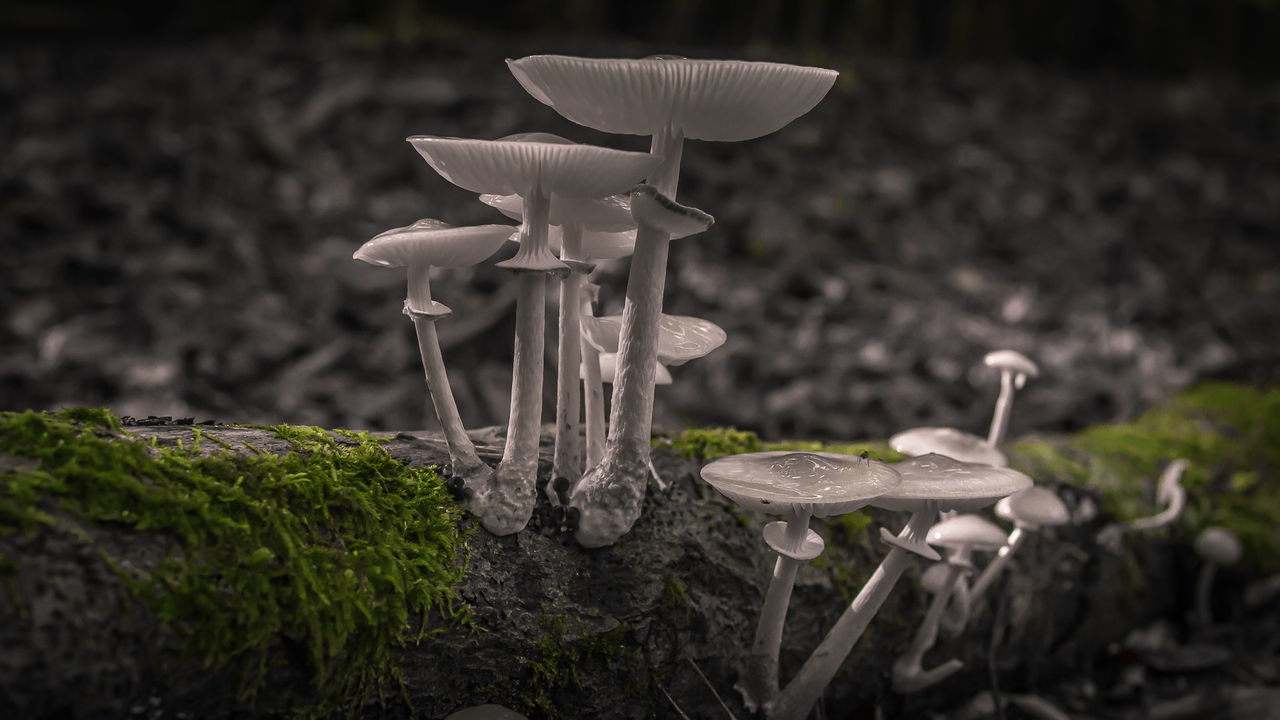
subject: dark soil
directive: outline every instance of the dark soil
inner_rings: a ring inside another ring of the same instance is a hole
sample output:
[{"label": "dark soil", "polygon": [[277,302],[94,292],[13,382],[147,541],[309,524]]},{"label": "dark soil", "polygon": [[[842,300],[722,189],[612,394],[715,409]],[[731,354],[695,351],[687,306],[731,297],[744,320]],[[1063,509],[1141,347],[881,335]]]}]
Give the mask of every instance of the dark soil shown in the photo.
[{"label": "dark soil", "polygon": [[[906,67],[828,57],[818,61],[843,71],[839,84],[814,111],[775,135],[740,144],[689,143],[680,198],[717,216],[711,231],[673,246],[666,310],[709,318],[729,331],[729,343],[709,357],[676,369],[677,386],[658,392],[657,425],[727,423],[777,436],[851,439],[927,422],[983,430],[995,396],[995,379],[978,362],[989,349],[1012,346],[1039,360],[1045,374],[1020,397],[1011,432],[1068,429],[1120,418],[1208,373],[1275,378],[1280,297],[1280,85],[1213,76],[1157,80],[1012,67]],[[265,34],[182,44],[13,45],[0,54],[0,130],[10,142],[0,159],[0,235],[6,249],[0,282],[0,408],[106,405],[120,413],[399,429],[431,424],[410,325],[399,315],[404,273],[368,267],[349,258],[358,245],[379,231],[429,215],[457,223],[498,222],[498,214],[440,178],[402,140],[413,133],[492,138],[533,129],[626,148],[644,148],[641,138],[606,136],[571,125],[521,91],[502,58],[547,50],[635,57],[657,51],[798,61],[739,49],[657,48],[594,40],[474,40],[407,49],[377,45],[354,33],[303,39]],[[504,272],[484,268],[439,273],[435,294],[456,312],[440,329],[458,403],[469,426],[506,423],[514,289]],[[602,268],[604,312],[620,311],[625,264]]]}]

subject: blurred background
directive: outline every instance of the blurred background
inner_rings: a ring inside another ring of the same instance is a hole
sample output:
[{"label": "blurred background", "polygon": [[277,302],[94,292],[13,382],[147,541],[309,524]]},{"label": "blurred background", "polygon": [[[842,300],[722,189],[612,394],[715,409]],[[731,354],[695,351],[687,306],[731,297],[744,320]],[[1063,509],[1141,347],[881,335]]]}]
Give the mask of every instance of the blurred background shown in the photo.
[{"label": "blurred background", "polygon": [[[433,426],[411,325],[401,315],[404,274],[352,261],[351,252],[382,230],[431,216],[456,224],[501,222],[500,214],[438,177],[403,140],[413,133],[486,138],[536,130],[625,149],[648,149],[643,138],[605,135],[572,125],[521,91],[502,60],[534,53],[635,57],[658,53],[778,61],[836,68],[841,80],[817,108],[778,133],[745,143],[687,143],[679,199],[717,217],[712,230],[672,245],[665,311],[710,319],[726,329],[730,340],[712,355],[672,370],[677,384],[657,390],[656,427],[731,424],[773,438],[854,439],[928,423],[985,433],[999,382],[979,361],[987,351],[1009,346],[1039,361],[1043,372],[1018,398],[1010,432],[1066,430],[1125,417],[1205,376],[1275,383],[1280,329],[1280,3],[1265,0],[947,0],[420,3],[405,0],[182,3],[9,0],[0,20],[0,409],[106,406],[120,414],[399,430]],[[515,293],[508,273],[483,267],[438,273],[432,292],[455,313],[438,325],[457,401],[468,427],[506,423]],[[601,266],[602,314],[621,312],[626,261]],[[549,363],[544,418],[554,407],[554,373]]]}]

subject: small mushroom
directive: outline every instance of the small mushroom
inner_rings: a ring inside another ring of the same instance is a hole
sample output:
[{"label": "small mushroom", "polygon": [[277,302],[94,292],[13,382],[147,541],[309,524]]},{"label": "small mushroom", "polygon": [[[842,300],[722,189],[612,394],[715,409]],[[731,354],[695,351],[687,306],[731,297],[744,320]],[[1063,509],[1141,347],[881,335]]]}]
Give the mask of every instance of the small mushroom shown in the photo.
[{"label": "small mushroom", "polygon": [[1202,530],[1194,542],[1194,549],[1203,561],[1197,584],[1196,604],[1197,618],[1205,626],[1212,625],[1211,590],[1217,568],[1234,565],[1242,556],[1242,546],[1235,533],[1225,528],[1217,526],[1209,526]]},{"label": "small mushroom", "polygon": [[1025,356],[1013,350],[1004,349],[991,352],[984,357],[983,361],[986,366],[999,369],[1001,378],[1001,387],[988,435],[988,444],[998,448],[1004,440],[1009,422],[1015,391],[1023,387],[1027,378],[1038,377],[1039,371],[1037,365]]},{"label": "small mushroom", "polygon": [[976,515],[962,514],[936,524],[928,533],[928,543],[946,548],[947,556],[944,565],[947,571],[911,644],[894,662],[892,676],[893,689],[900,694],[917,692],[944,680],[962,667],[964,663],[954,658],[928,671],[922,670],[923,655],[936,641],[939,625],[951,591],[963,573],[972,571],[973,565],[970,557],[973,550],[993,550],[1004,545],[1005,533],[996,525]]},{"label": "small mushroom", "polygon": [[1151,530],[1166,526],[1179,517],[1186,504],[1186,492],[1180,482],[1181,477],[1190,462],[1185,459],[1178,459],[1169,464],[1159,478],[1156,494],[1156,502],[1165,507],[1153,516],[1140,518],[1123,523],[1111,523],[1098,532],[1095,540],[1099,545],[1117,554],[1121,552],[1123,535],[1129,532]]},{"label": "small mushroom", "polygon": [[848,514],[864,506],[871,499],[895,488],[902,480],[891,466],[859,457],[829,453],[770,451],[721,457],[702,468],[702,478],[743,509],[786,516],[786,521],[770,523],[763,532],[767,544],[779,554],[755,634],[748,666],[738,687],[749,710],[768,709],[778,690],[778,657],[786,611],[799,565],[820,555],[824,546],[822,538],[808,526],[809,518]]},{"label": "small mushroom", "polygon": [[386,231],[362,245],[353,255],[354,259],[385,267],[406,267],[408,271],[408,292],[403,311],[414,323],[427,382],[434,408],[448,444],[453,471],[471,490],[488,485],[495,473],[480,460],[460,418],[447,377],[434,322],[451,314],[451,310],[431,297],[429,279],[431,267],[464,267],[476,264],[493,254],[516,229],[506,225],[489,225],[470,227],[454,227],[438,220],[424,219],[411,225]]},{"label": "small mushroom", "polygon": [[[697,358],[703,357],[723,344],[727,337],[725,331],[712,322],[694,317],[662,314],[660,318],[657,356],[659,364],[677,366]],[[582,317],[582,323],[584,334],[588,341],[602,353],[617,353],[620,347],[622,316],[615,315],[600,317]]]},{"label": "small mushroom", "polygon": [[1006,468],[1008,460],[1002,451],[992,445],[985,439],[971,433],[948,427],[919,427],[900,432],[890,437],[889,444],[894,450],[910,456],[918,456],[933,453],[946,456],[962,462],[977,463]]},{"label": "small mushroom", "polygon": [[[654,194],[641,202],[663,195],[674,205],[685,138],[731,141],[750,139],[774,132],[810,110],[829,91],[837,76],[836,71],[779,64],[658,57],[637,60],[580,58],[552,55],[537,55],[507,62],[518,82],[533,96],[573,121],[601,131],[652,136],[651,153],[663,157],[662,165],[646,178]],[[589,472],[575,493],[575,503],[583,509],[577,539],[586,547],[613,544],[637,520],[644,489],[643,477],[650,446],[654,386],[650,374],[655,358],[671,223],[641,210],[638,218],[647,220],[639,229],[627,289],[619,382],[615,385],[609,447],[599,466]]]},{"label": "small mushroom", "polygon": [[454,184],[475,193],[520,194],[525,200],[525,211],[520,231],[520,246],[515,256],[497,265],[518,272],[519,288],[510,417],[504,453],[493,484],[476,490],[475,505],[484,527],[496,536],[516,533],[526,525],[535,504],[539,433],[541,414],[546,273],[567,271],[569,266],[554,257],[548,246],[548,222],[552,195],[594,199],[616,194],[633,185],[661,162],[651,154],[620,151],[537,136],[518,136],[492,141],[414,135],[407,140],[438,173]]},{"label": "small mushroom", "polygon": [[[1036,532],[1045,527],[1055,527],[1070,523],[1070,514],[1065,504],[1055,493],[1044,487],[1032,487],[1002,499],[995,506],[996,515],[1013,523],[1015,527],[1010,533],[995,557],[984,569],[970,589],[968,596],[969,603],[977,602],[991,586],[1030,532]],[[967,622],[967,611],[964,617],[956,618],[957,628],[954,624],[951,632],[958,632]]]},{"label": "small mushroom", "polygon": [[936,454],[927,454],[892,466],[902,475],[902,482],[897,488],[873,499],[870,505],[893,510],[909,510],[912,514],[902,532],[895,537],[882,529],[881,537],[892,545],[891,550],[861,589],[858,595],[809,657],[796,675],[778,695],[770,720],[800,720],[805,717],[852,649],[906,567],[910,552],[934,559],[941,557],[924,543],[924,537],[940,510],[972,511],[994,504],[998,499],[1032,486],[1032,480],[1025,475],[1010,469],[962,462]]}]

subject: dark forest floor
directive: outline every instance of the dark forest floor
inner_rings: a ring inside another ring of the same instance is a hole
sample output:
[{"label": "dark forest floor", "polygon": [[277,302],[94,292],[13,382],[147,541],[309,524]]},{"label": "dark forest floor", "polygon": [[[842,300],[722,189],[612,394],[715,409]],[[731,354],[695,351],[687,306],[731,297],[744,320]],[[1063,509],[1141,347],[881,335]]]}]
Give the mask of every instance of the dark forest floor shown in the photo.
[{"label": "dark forest floor", "polygon": [[[775,135],[740,144],[693,142],[686,149],[680,200],[717,216],[711,231],[673,246],[666,311],[710,318],[729,331],[727,346],[675,371],[677,386],[659,391],[656,425],[731,424],[772,436],[856,439],[927,422],[985,430],[997,386],[978,361],[990,349],[1012,346],[1039,361],[1045,373],[1019,397],[1011,433],[1070,429],[1121,418],[1207,374],[1275,378],[1280,301],[1280,83],[1248,84],[1226,77],[1151,79],[1015,67],[900,66],[819,57],[843,76],[816,110]],[[455,223],[498,222],[497,213],[437,177],[402,139],[414,133],[493,138],[516,132],[550,131],[581,141],[643,149],[643,139],[602,135],[568,124],[517,87],[502,58],[536,52],[637,56],[659,51],[805,62],[786,55],[578,40],[476,40],[409,49],[380,46],[353,32],[303,40],[266,34],[180,44],[10,45],[0,55],[0,133],[10,141],[0,160],[0,409],[104,404],[119,413],[391,429],[418,427],[430,422],[411,327],[399,314],[404,277],[350,260],[355,247],[379,231],[430,215]],[[506,422],[514,288],[501,270],[441,272],[434,291],[456,314],[439,326],[459,405],[469,427]],[[602,268],[604,312],[619,311],[626,267]]]}]

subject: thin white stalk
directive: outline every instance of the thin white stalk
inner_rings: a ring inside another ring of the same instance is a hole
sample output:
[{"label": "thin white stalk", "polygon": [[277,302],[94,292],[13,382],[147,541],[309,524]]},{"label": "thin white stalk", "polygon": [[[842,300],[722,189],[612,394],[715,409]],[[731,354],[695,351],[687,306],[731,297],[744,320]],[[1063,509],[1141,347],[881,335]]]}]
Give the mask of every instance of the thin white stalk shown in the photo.
[{"label": "thin white stalk", "polygon": [[953,588],[963,568],[954,564],[949,564],[947,574],[940,590],[934,597],[924,619],[918,628],[911,644],[895,661],[893,668],[892,683],[895,691],[903,694],[916,692],[940,682],[963,667],[963,661],[952,659],[928,671],[923,670],[923,656],[936,642],[941,618]]},{"label": "thin white stalk", "polygon": [[[582,273],[572,268],[561,281],[559,307],[556,424],[552,478],[566,477],[571,488],[579,481],[582,471],[582,442],[580,433],[581,391],[579,383],[579,369],[582,358],[579,291],[582,281]],[[567,223],[562,229],[563,243],[562,260],[581,260],[581,225]],[[549,483],[548,492],[553,504],[558,504],[559,500]]]},{"label": "thin white stalk", "polygon": [[[738,687],[748,710],[754,711],[758,708],[767,708],[778,693],[779,654],[785,619],[796,576],[803,562],[779,553],[761,612],[746,669]],[[784,541],[787,549],[795,551],[802,549],[808,535],[810,511],[803,509],[788,515]]]},{"label": "thin white stalk", "polygon": [[1006,369],[1001,371],[1001,388],[994,411],[987,442],[993,447],[999,447],[1007,432],[1015,390],[1013,372]]},{"label": "thin white stalk", "polygon": [[[598,547],[611,544],[628,531],[639,517],[647,480],[659,327],[670,237],[662,230],[642,224],[638,229],[625,301],[618,356],[618,372],[614,384],[607,448],[599,465],[589,471],[574,493],[573,503],[581,512],[576,538],[584,547]],[[674,201],[684,136],[669,128],[653,138],[652,152],[663,157],[662,163],[650,178],[652,184]]]},{"label": "thin white stalk", "polygon": [[462,477],[465,482],[487,484],[494,471],[479,458],[461,420],[451,389],[442,357],[435,325],[436,319],[429,317],[414,317],[413,321],[417,335],[420,353],[430,394],[437,418],[443,430],[448,447],[454,474]]},{"label": "thin white stalk", "polygon": [[[542,402],[546,272],[517,269],[518,281],[517,313],[510,412],[505,448],[492,493],[481,504],[481,518],[485,528],[495,535],[513,534],[524,528],[532,514],[535,503]],[[532,257],[546,248],[549,199],[536,186],[524,195],[526,203],[520,251]]]},{"label": "thin white stalk", "polygon": [[[797,674],[782,690],[767,717],[771,720],[803,720],[817,701],[895,585],[909,562],[909,553],[895,544],[852,602],[803,665]],[[931,510],[913,513],[907,525],[899,535],[904,540],[926,531],[936,516],[936,505],[930,502]]]},{"label": "thin white stalk", "polygon": [[[584,410],[586,429],[586,445],[585,468],[593,468],[601,462],[605,448],[605,430],[603,388],[603,382],[600,372],[600,355],[598,350],[582,336],[580,344],[585,371],[583,376]],[[583,313],[589,315],[591,310],[584,301]]]},{"label": "thin white stalk", "polygon": [[1014,553],[1023,542],[1027,536],[1024,526],[1017,526],[1010,533],[1005,545],[998,550],[995,557],[991,560],[970,588],[969,597],[970,605],[977,602],[991,586],[1007,564]]}]

